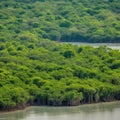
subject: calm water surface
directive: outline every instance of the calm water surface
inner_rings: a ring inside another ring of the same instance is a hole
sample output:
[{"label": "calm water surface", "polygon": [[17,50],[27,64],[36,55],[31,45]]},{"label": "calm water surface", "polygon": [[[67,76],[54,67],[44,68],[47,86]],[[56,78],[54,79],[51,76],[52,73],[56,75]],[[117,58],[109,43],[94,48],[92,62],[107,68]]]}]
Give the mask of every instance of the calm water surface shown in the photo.
[{"label": "calm water surface", "polygon": [[113,49],[117,49],[120,50],[120,43],[90,43],[76,42],[63,42],[63,43],[76,45],[87,46],[99,47],[100,46],[106,46]]},{"label": "calm water surface", "polygon": [[103,103],[97,104],[83,105],[76,107],[30,107],[25,110],[21,111],[13,112],[8,113],[0,114],[0,120],[120,120],[120,102],[114,102],[110,103]]}]

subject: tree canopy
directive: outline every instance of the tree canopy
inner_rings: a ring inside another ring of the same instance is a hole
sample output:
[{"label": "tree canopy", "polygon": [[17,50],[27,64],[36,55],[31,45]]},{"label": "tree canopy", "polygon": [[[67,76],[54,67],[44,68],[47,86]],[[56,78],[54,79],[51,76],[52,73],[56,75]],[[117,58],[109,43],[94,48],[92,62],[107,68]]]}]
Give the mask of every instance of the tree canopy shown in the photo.
[{"label": "tree canopy", "polygon": [[94,42],[120,42],[120,11],[119,13],[120,1],[118,0],[59,0],[61,1],[55,0],[0,0],[0,110],[6,110],[24,107],[27,105],[68,105],[66,106],[105,101],[120,100],[120,50],[113,50],[105,46],[101,46],[97,48],[95,48],[88,46],[79,46],[67,44],[63,44],[58,41],[71,41]]},{"label": "tree canopy", "polygon": [[0,5],[0,39],[1,41],[5,41],[9,39],[15,39],[22,40],[22,41],[26,40],[30,41],[34,39],[35,40],[38,38],[46,38],[51,40],[60,41],[70,41],[91,42],[120,42],[120,1],[118,0],[59,0],[61,1],[53,0],[1,0]]},{"label": "tree canopy", "polygon": [[78,46],[67,44],[61,44],[47,40],[33,41],[28,41],[20,42],[16,40],[8,42],[1,42],[0,47],[0,110],[9,109],[14,108],[20,106],[25,106],[26,104],[49,105],[77,105],[85,103],[90,103],[104,101],[119,100],[120,98],[120,52],[117,50],[113,50],[104,46],[101,46],[97,48],[93,48],[89,46]]}]

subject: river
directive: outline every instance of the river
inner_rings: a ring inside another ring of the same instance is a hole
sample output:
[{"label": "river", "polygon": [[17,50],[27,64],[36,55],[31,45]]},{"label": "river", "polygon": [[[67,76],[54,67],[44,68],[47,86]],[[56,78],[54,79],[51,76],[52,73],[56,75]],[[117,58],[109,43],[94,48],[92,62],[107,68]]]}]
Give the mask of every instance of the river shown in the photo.
[{"label": "river", "polygon": [[106,46],[113,49],[117,49],[120,50],[120,43],[90,43],[76,42],[63,42],[61,43],[70,44],[84,46],[90,46],[97,47],[102,46]]},{"label": "river", "polygon": [[45,107],[35,106],[27,108],[27,109],[14,112],[12,112],[4,113],[0,114],[0,120],[119,120],[120,118],[120,100],[119,102],[101,103],[96,104],[92,104],[82,105],[74,107]]}]

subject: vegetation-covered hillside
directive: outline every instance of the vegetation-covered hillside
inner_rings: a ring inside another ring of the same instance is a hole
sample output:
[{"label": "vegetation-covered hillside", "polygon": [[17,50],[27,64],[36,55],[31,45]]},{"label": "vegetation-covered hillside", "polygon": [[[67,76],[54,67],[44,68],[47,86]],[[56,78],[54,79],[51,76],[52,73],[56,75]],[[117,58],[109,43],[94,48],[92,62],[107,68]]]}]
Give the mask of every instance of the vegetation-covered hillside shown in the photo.
[{"label": "vegetation-covered hillside", "polygon": [[19,40],[23,40],[42,38],[47,38],[51,40],[62,41],[72,41],[93,42],[120,42],[120,0],[0,0],[0,41],[6,41],[14,39]]},{"label": "vegetation-covered hillside", "polygon": [[97,48],[78,46],[74,46],[57,42],[50,41],[50,40],[61,41],[73,41],[96,42],[120,42],[120,1],[114,0],[45,0],[0,0],[0,110],[4,110],[20,108],[29,105],[77,105],[81,104],[105,101],[120,100],[120,51],[107,48],[104,46]]},{"label": "vegetation-covered hillside", "polygon": [[84,47],[73,46],[66,44],[60,44],[44,40],[40,42],[25,42],[21,43],[16,41],[6,42],[0,44],[0,110],[4,110],[18,107],[23,107],[28,104],[47,105],[77,105],[86,103],[90,103],[104,101],[120,100],[120,52],[117,50],[113,50],[102,46],[98,48],[93,48],[88,46]]}]

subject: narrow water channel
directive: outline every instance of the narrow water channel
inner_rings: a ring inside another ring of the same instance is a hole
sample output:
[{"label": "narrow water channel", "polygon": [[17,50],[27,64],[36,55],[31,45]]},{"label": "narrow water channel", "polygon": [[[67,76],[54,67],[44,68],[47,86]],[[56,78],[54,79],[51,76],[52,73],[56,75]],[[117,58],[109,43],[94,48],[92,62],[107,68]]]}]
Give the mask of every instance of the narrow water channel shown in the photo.
[{"label": "narrow water channel", "polygon": [[64,42],[62,43],[69,44],[77,45],[84,46],[90,46],[97,47],[102,46],[106,46],[113,49],[117,49],[120,50],[120,43],[90,43],[76,42]]}]

